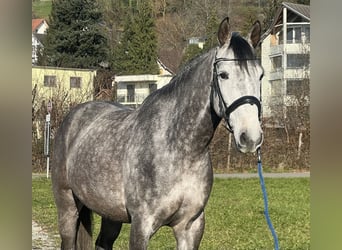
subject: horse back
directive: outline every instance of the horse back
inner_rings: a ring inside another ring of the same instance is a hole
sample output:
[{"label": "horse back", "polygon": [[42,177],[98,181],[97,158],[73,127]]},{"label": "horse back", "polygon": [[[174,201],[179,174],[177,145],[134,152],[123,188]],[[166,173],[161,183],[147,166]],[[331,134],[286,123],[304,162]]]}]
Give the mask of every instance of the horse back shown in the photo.
[{"label": "horse back", "polygon": [[[56,151],[55,155],[58,161],[58,156],[62,153],[63,156],[65,153],[73,144],[85,130],[90,128],[94,124],[99,117],[112,114],[117,112],[122,114],[123,117],[131,111],[131,110],[117,103],[111,102],[93,101],[80,104],[76,106],[72,109],[70,111],[64,119],[56,134],[54,142],[55,144],[54,148]],[[102,124],[98,124],[99,127]]]}]

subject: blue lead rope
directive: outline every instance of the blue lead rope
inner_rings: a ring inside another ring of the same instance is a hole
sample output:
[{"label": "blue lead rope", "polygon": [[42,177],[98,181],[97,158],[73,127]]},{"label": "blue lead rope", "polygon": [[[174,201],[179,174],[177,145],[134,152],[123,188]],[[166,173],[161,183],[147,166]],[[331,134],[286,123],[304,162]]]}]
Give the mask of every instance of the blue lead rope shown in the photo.
[{"label": "blue lead rope", "polygon": [[263,176],[262,172],[261,153],[260,149],[259,147],[257,151],[258,157],[258,171],[260,182],[261,187],[263,195],[264,203],[264,209],[265,207],[264,213],[268,226],[272,234],[274,241],[274,248],[275,250],[279,250],[279,247],[277,235],[274,229],[269,215],[268,206],[268,200],[265,185]]}]

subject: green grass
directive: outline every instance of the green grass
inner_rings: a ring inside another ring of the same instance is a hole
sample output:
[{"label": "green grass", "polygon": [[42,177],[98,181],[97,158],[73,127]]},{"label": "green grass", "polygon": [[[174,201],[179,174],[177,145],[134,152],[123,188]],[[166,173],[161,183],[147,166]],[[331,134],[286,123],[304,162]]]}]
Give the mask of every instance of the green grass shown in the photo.
[{"label": "green grass", "polygon": [[[200,249],[239,249],[243,250],[252,249],[273,249],[273,240],[263,214],[264,209],[261,190],[258,179],[215,179],[213,189],[206,210],[206,226]],[[279,239],[280,249],[310,249],[310,178],[286,179],[265,179],[265,180],[269,201],[269,209],[271,218]],[[33,219],[52,234],[57,234],[56,211],[51,192],[51,182],[45,178],[32,179],[32,196],[33,202],[32,215]],[[176,249],[176,243],[171,228],[163,227],[151,239],[148,249]],[[128,249],[129,225],[125,224],[117,241],[114,249]],[[100,218],[95,215],[95,235],[98,231]]]},{"label": "green grass", "polygon": [[49,15],[51,11],[52,0],[39,1],[37,0],[32,2],[32,12],[35,16],[37,18],[41,18],[48,19]]}]

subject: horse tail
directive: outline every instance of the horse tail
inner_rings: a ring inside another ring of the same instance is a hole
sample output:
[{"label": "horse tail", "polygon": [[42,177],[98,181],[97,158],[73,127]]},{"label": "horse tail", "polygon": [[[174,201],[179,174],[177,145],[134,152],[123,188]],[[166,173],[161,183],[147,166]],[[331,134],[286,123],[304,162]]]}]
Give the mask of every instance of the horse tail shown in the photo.
[{"label": "horse tail", "polygon": [[84,206],[83,206],[79,214],[78,224],[77,229],[77,234],[76,249],[79,250],[84,250],[93,249],[92,246],[93,245],[92,240],[92,219],[93,219],[92,215],[92,211],[88,208]]}]

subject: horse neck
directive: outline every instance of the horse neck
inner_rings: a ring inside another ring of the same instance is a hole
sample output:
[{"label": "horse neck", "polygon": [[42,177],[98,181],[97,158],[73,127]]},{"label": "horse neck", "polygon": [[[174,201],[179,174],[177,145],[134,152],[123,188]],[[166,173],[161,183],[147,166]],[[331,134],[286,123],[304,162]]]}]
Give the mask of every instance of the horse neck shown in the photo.
[{"label": "horse neck", "polygon": [[[214,134],[216,128],[220,120],[211,107],[210,100],[212,76],[212,70],[214,58],[214,52],[210,50],[207,54],[200,57],[185,69],[181,74],[174,78],[170,84],[165,89],[161,89],[156,95],[154,99],[157,100],[151,108],[155,110],[154,113],[160,115],[156,119],[160,119],[162,131],[168,140],[170,145],[175,144],[175,146],[180,147],[186,150],[188,147],[189,153],[201,153],[206,150]],[[181,143],[181,145],[176,145],[177,143]]]}]

